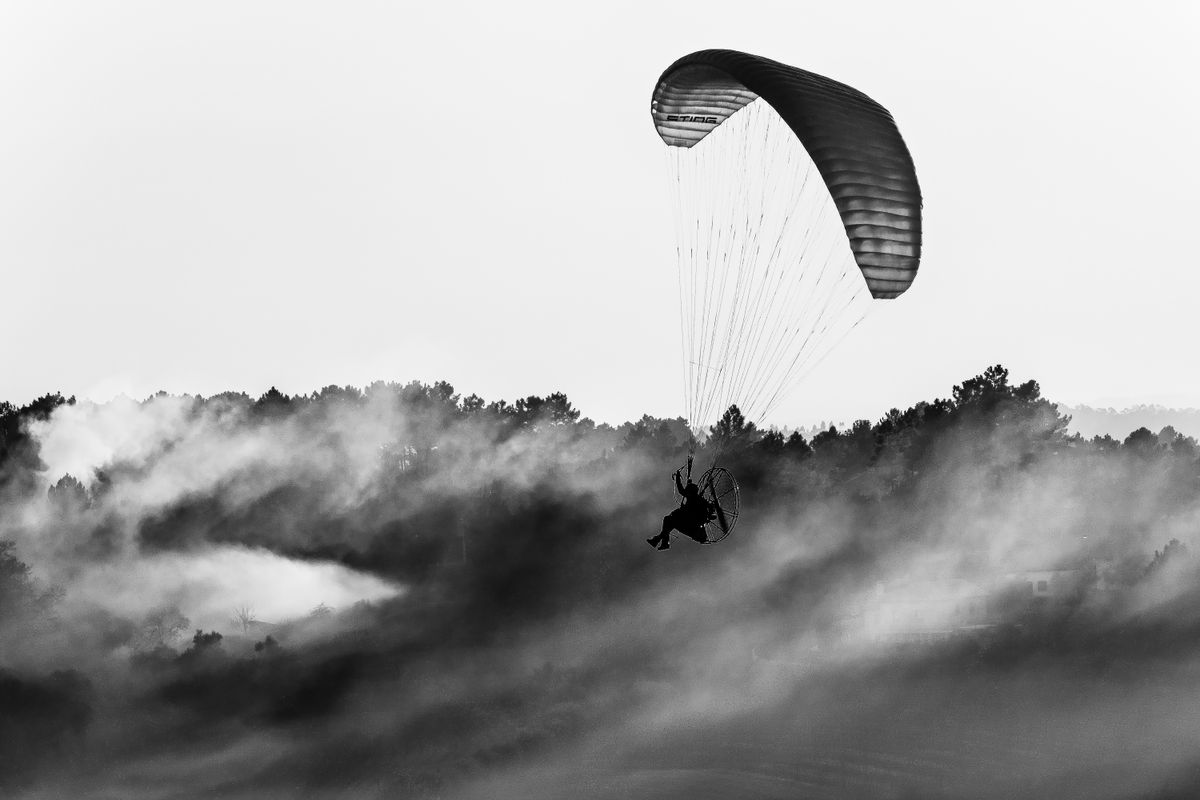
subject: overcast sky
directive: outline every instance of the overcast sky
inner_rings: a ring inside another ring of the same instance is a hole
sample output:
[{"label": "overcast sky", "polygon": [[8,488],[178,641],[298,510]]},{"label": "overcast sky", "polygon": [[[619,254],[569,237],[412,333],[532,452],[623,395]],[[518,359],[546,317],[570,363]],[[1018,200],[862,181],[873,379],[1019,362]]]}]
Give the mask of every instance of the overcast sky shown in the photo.
[{"label": "overcast sky", "polygon": [[1194,249],[1200,170],[1196,4],[1006,3],[561,3],[173,2],[0,2],[0,398],[22,403],[49,390],[103,399],[120,392],[307,391],[332,383],[441,378],[491,399],[562,390],[590,417],[608,421],[682,413],[675,266],[663,146],[649,120],[649,97],[659,73],[678,56],[709,46],[741,49],[834,77],[870,94],[891,110],[913,154],[925,198],[925,252],[918,280],[904,298],[884,303],[778,408],[770,421],[783,425],[879,416],[889,407],[947,394],[950,385],[999,361],[1020,378],[1036,377],[1051,398],[1071,403],[1200,405],[1200,379],[1195,374],[1200,268]]}]

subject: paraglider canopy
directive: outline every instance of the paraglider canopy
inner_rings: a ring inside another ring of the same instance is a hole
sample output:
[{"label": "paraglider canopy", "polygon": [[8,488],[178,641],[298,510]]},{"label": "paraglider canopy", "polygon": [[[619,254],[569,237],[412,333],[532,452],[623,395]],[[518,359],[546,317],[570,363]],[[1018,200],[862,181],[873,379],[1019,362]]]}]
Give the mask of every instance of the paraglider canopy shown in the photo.
[{"label": "paraglider canopy", "polygon": [[652,116],[659,135],[669,146],[689,148],[698,144],[734,114],[761,97],[790,128],[811,157],[839,211],[856,262],[874,299],[896,298],[910,287],[918,268],[921,245],[921,195],[911,156],[889,112],[862,92],[825,77],[761,57],[731,50],[702,50],[683,57],[667,68],[657,83],[652,102]]}]

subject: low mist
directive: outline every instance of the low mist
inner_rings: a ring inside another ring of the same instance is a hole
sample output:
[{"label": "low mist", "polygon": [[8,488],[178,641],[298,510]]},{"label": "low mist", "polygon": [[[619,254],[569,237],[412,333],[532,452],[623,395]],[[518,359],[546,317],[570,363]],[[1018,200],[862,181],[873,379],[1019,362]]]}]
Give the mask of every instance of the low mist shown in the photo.
[{"label": "low mist", "polygon": [[708,547],[678,537],[664,553],[645,544],[676,504],[670,478],[690,452],[686,423],[645,417],[616,428],[586,420],[563,394],[489,402],[442,383],[329,387],[307,396],[166,396],[92,404],[50,394],[23,407],[0,403],[0,788],[5,797],[570,797],[1187,798],[1200,793],[1200,565],[1196,560],[1200,473],[1196,441],[1167,428],[1083,439],[1033,381],[1016,384],[994,366],[934,400],[810,436],[758,430],[731,407],[695,451],[698,470],[717,462],[740,479],[741,519],[728,539]]}]

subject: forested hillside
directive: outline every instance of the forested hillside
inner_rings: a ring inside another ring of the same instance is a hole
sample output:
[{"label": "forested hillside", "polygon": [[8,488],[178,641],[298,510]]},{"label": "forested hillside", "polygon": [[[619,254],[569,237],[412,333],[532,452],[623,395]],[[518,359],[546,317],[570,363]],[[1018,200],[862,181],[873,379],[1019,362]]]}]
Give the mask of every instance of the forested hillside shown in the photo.
[{"label": "forested hillside", "polygon": [[658,790],[722,792],[711,770],[749,770],[760,781],[803,781],[811,796],[983,796],[1192,796],[1200,760],[1177,735],[1197,711],[1200,577],[1193,554],[1200,515],[1200,456],[1194,438],[1141,428],[1122,438],[1077,436],[1034,381],[1015,382],[997,365],[925,403],[811,437],[754,428],[733,406],[696,443],[696,464],[725,466],[741,481],[742,519],[729,539],[708,548],[681,539],[666,553],[645,544],[675,504],[670,475],[686,461],[691,436],[682,420],[647,417],[616,427],[591,422],[563,394],[491,402],[438,382],[326,388],[308,395],[169,396],[91,404],[52,393],[26,405],[0,404],[0,780],[4,796],[148,796],[186,780],[194,796],[520,796],[533,792],[605,797]]}]

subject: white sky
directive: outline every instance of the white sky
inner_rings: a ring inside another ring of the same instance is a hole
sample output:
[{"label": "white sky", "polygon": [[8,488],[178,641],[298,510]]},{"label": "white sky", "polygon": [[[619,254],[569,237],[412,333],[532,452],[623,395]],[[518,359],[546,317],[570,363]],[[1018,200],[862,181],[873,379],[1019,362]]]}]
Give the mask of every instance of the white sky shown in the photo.
[{"label": "white sky", "polygon": [[870,94],[893,112],[914,156],[925,197],[925,252],[918,280],[906,296],[877,306],[871,317],[782,404],[770,421],[785,425],[878,416],[888,408],[947,394],[952,384],[1000,361],[1019,379],[1037,378],[1050,398],[1071,403],[1200,405],[1196,360],[1200,267],[1193,244],[1200,205],[1199,8],[1193,3],[897,3],[503,3],[297,2],[0,2],[0,398],[20,403],[53,389],[103,400],[118,392],[306,391],[331,383],[443,378],[492,400],[564,390],[589,417],[609,421],[682,412],[675,271],[663,152],[649,119],[649,97],[659,73],[678,56],[709,46],[746,50],[837,78]]}]

